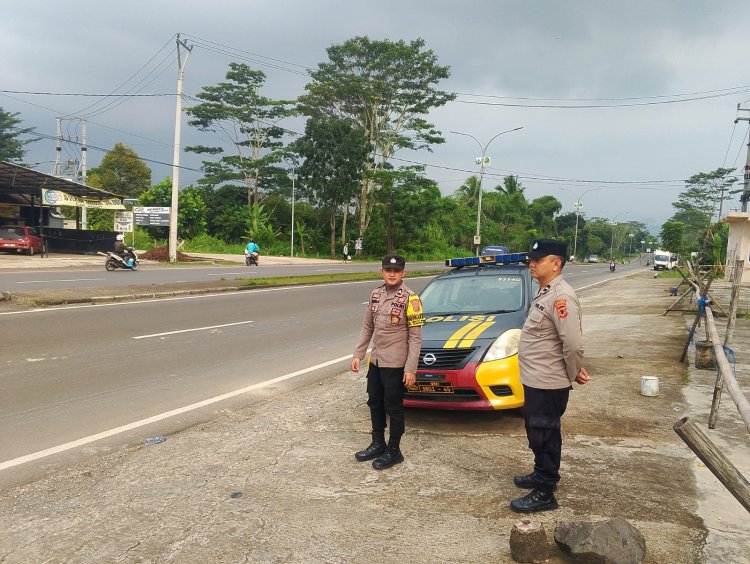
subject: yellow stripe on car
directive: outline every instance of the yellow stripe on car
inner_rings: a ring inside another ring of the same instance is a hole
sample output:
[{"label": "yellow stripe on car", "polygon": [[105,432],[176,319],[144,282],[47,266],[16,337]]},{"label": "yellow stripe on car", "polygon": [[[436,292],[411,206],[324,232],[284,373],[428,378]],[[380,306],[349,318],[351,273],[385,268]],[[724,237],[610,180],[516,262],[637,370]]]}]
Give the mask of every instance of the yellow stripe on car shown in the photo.
[{"label": "yellow stripe on car", "polygon": [[464,348],[471,347],[473,344],[475,339],[479,337],[483,332],[494,324],[493,322],[484,322],[470,332],[466,337],[460,344],[458,348]]},{"label": "yellow stripe on car", "polygon": [[457,348],[460,340],[470,331],[479,325],[481,322],[475,321],[466,324],[460,328],[452,335],[448,339],[442,347],[448,349],[453,348]]}]

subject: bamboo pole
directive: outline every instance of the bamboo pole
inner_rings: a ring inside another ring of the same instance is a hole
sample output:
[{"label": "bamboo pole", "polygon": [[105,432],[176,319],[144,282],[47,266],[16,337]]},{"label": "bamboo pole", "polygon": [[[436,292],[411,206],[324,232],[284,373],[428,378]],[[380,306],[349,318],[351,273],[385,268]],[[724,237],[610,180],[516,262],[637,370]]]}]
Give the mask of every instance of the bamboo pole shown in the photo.
[{"label": "bamboo pole", "polygon": [[[724,347],[728,347],[731,343],[733,335],[739,299],[740,282],[741,276],[736,276],[737,271],[741,273],[744,266],[744,260],[736,260],[733,272],[733,278],[727,326],[724,342]],[[708,425],[709,429],[714,429],[718,415],[723,387],[723,382],[722,371],[718,369],[716,379],[711,408],[708,421]]]},{"label": "bamboo pole", "polygon": [[750,484],[738,470],[698,427],[685,417],[673,424],[673,429],[678,435],[718,479],[724,486],[743,506],[750,513]]},{"label": "bamboo pole", "polygon": [[706,324],[710,331],[715,357],[724,381],[726,382],[726,386],[749,432],[750,430],[750,403],[745,397],[735,378],[720,342],[711,307],[706,307]]}]

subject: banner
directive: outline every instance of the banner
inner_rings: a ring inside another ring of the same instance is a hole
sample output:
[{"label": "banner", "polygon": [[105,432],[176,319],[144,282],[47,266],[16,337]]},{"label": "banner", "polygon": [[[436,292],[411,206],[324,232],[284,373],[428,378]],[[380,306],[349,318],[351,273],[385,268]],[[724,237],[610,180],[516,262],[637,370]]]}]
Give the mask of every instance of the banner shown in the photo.
[{"label": "banner", "polygon": [[43,205],[52,206],[85,207],[89,209],[97,209],[126,210],[120,199],[115,198],[104,200],[90,200],[81,198],[56,190],[43,189],[42,193]]},{"label": "banner", "polygon": [[116,211],[114,215],[114,231],[124,233],[128,232],[133,232],[133,212],[127,211]]}]

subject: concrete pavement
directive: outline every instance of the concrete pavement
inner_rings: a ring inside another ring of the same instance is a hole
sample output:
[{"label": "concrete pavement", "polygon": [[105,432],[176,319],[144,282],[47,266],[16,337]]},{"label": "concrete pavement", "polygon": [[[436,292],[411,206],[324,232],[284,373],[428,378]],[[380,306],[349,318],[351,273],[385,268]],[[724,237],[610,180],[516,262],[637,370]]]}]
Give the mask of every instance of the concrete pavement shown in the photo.
[{"label": "concrete pavement", "polygon": [[[512,485],[512,475],[529,471],[531,459],[518,413],[468,413],[409,411],[403,446],[406,462],[382,473],[354,460],[353,452],[369,443],[369,417],[363,379],[341,368],[340,374],[282,394],[276,386],[248,394],[248,407],[219,411],[213,420],[168,436],[166,441],[152,446],[137,442],[118,452],[99,452],[93,444],[81,461],[50,472],[41,480],[0,491],[0,515],[5,516],[0,545],[0,562],[389,562],[512,562],[508,544],[511,527],[520,517],[509,510],[508,501],[523,493]],[[592,383],[575,389],[563,422],[563,477],[557,494],[561,509],[533,516],[544,524],[550,542],[556,522],[622,516],[646,536],[648,563],[748,562],[746,548],[750,542],[750,516],[680,440],[670,427],[682,416],[689,415],[717,442],[746,477],[750,475],[750,453],[746,431],[726,391],[716,431],[707,431],[706,423],[715,373],[677,362],[693,316],[661,315],[674,300],[667,291],[673,281],[657,279],[647,271],[581,292],[586,352]],[[749,394],[750,320],[740,319],[735,330],[736,371],[743,389]],[[660,396],[640,395],[640,376],[658,375]],[[551,541],[551,563],[568,562]]]}]

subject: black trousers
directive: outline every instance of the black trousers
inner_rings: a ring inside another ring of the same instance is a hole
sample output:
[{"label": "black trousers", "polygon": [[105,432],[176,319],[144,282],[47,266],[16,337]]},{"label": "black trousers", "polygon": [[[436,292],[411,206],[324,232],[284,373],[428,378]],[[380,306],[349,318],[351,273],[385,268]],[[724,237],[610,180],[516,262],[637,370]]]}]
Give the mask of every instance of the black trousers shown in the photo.
[{"label": "black trousers", "polygon": [[537,475],[541,490],[551,492],[560,479],[559,471],[561,458],[562,439],[561,434],[561,417],[565,412],[572,387],[560,389],[541,389],[524,386],[525,401],[523,410],[528,444],[534,455],[534,471]]},{"label": "black trousers", "polygon": [[380,367],[371,363],[368,370],[367,381],[368,404],[371,415],[373,440],[384,440],[384,435],[387,424],[386,415],[390,418],[390,427],[389,446],[398,447],[405,428],[405,418],[403,400],[405,390],[403,382],[404,368],[392,368]]}]

